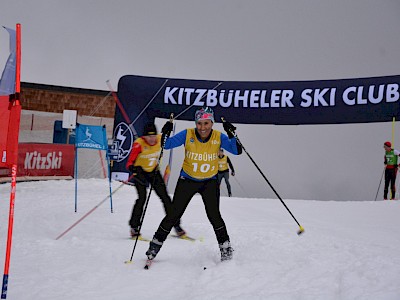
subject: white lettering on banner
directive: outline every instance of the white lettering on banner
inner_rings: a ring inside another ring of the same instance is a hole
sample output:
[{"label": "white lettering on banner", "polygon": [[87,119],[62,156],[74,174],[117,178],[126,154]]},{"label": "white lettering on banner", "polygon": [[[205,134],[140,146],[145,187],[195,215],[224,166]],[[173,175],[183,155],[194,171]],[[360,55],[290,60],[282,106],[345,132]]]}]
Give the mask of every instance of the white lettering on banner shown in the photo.
[{"label": "white lettering on banner", "polygon": [[260,95],[261,91],[259,90],[252,90],[250,94],[250,107],[258,107],[259,105]]},{"label": "white lettering on banner", "polygon": [[[301,96],[303,100],[301,101],[300,106],[304,107],[308,107],[312,106],[316,107],[321,106],[334,106],[335,104],[336,88],[326,88],[322,89],[316,89],[315,91],[312,89],[307,89],[303,90]],[[326,99],[325,100],[325,95],[330,98]],[[326,94],[329,92],[328,96]]]},{"label": "white lettering on banner", "polygon": [[190,105],[191,101],[190,102],[191,98],[191,94],[196,90],[191,88],[187,88],[185,89],[186,95],[186,105]]},{"label": "white lettering on banner", "polygon": [[[217,95],[217,91],[215,90],[208,90],[207,93],[207,99],[209,99],[210,106],[216,106],[218,104]],[[194,105],[198,105],[196,103],[200,103],[201,97],[200,100],[197,102],[196,102],[197,98],[196,99],[194,103]]]},{"label": "white lettering on banner", "polygon": [[[197,95],[194,101],[194,105],[197,105],[198,102],[200,105],[202,98],[203,100],[205,93],[206,95],[207,90],[205,89],[197,89],[196,91]],[[189,102],[190,104],[190,100],[189,98]]]},{"label": "white lettering on banner", "polygon": [[101,149],[99,150],[103,149],[103,146],[99,144],[93,143],[81,142],[76,144],[78,146],[76,147],[83,148],[92,148]]},{"label": "white lettering on banner", "polygon": [[386,86],[381,84],[377,89],[375,85],[368,86],[368,92],[364,91],[367,90],[364,86],[360,86],[356,87],[355,86],[347,88],[343,93],[343,102],[348,105],[352,106],[353,105],[362,105],[370,103],[377,104],[383,101],[383,95],[386,94],[386,102],[394,102],[398,101],[400,97],[399,90],[399,84],[389,84]]},{"label": "white lettering on banner", "polygon": [[[238,91],[238,89],[235,93],[235,97],[234,106],[237,107],[248,107],[248,103],[247,98],[248,100],[248,95],[249,91],[247,90],[245,90],[243,95],[241,95],[241,91]],[[241,101],[243,102],[243,104],[242,106],[238,103]]]},{"label": "white lettering on banner", "polygon": [[[278,107],[294,107],[292,100],[294,96],[294,90],[270,90],[270,99],[267,98],[268,94],[268,90],[219,90],[196,89],[191,88],[166,87],[164,95],[164,103],[167,104],[186,105],[203,106],[216,107],[214,106],[229,107],[239,107],[260,108],[269,107],[273,108]],[[192,104],[192,99],[194,99]]]},{"label": "white lettering on banner", "polygon": [[338,100],[342,100],[344,104],[351,106],[355,105],[376,104],[384,102],[390,103],[399,101],[400,97],[399,84],[395,83],[388,84],[361,86],[351,86],[344,89],[342,95],[337,94],[337,87],[315,88],[306,88],[302,90],[300,96],[295,97],[295,91],[290,89],[275,89],[267,90],[263,89],[229,90],[200,89],[192,88],[166,87],[164,95],[164,104],[203,106],[230,108],[292,108],[296,106],[292,103],[293,99],[301,99],[298,105],[304,108],[313,107],[332,107],[336,105]]},{"label": "white lettering on banner", "polygon": [[62,153],[60,150],[58,153],[58,156],[56,152],[50,152],[46,154],[43,154],[39,152],[36,151],[32,152],[26,152],[24,164],[24,168],[28,170],[33,169],[59,169],[61,168],[62,160]]},{"label": "white lettering on banner", "polygon": [[174,99],[173,94],[179,89],[177,88],[173,88],[167,87],[164,94],[164,103],[168,103],[169,102],[172,104],[177,104],[176,100]]}]

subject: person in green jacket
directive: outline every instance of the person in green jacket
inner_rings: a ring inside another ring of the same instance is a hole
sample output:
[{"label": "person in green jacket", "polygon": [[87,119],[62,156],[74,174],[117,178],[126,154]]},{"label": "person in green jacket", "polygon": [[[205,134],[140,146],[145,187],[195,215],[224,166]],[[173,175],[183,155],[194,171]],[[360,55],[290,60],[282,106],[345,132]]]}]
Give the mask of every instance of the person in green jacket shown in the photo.
[{"label": "person in green jacket", "polygon": [[387,199],[389,187],[390,184],[391,191],[391,195],[390,199],[393,200],[395,199],[396,189],[395,185],[396,177],[398,169],[398,157],[400,154],[399,150],[392,149],[392,145],[390,141],[386,141],[384,144],[385,153],[384,160],[384,164],[386,165],[385,170],[385,175],[384,196],[384,200],[388,200]]}]

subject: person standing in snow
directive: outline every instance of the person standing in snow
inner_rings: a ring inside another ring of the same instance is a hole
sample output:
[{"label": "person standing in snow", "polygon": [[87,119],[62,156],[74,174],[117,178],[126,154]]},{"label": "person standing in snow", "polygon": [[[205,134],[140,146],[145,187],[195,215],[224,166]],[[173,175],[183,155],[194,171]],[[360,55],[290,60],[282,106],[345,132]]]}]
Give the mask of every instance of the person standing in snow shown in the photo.
[{"label": "person standing in snow", "polygon": [[[157,161],[161,150],[161,135],[157,133],[157,129],[154,123],[145,124],[143,136],[138,138],[135,140],[129,157],[126,166],[129,171],[134,174],[135,186],[138,194],[138,198],[134,205],[129,222],[131,237],[141,236],[139,231],[141,218],[147,197],[146,188],[148,184],[154,184],[153,189],[162,201],[166,214],[171,210],[171,199],[167,192],[166,186],[157,165]],[[180,219],[177,219],[173,226],[178,236],[183,236],[185,232],[180,225]]]},{"label": "person standing in snow", "polygon": [[390,141],[386,141],[384,144],[385,153],[384,160],[384,164],[386,165],[385,170],[385,175],[384,196],[384,200],[387,200],[388,190],[390,185],[391,191],[391,200],[395,199],[396,190],[395,185],[396,177],[398,169],[398,157],[400,153],[399,151],[391,148],[392,146]]},{"label": "person standing in snow", "polygon": [[231,197],[232,195],[231,190],[231,186],[229,180],[229,170],[231,170],[231,175],[235,177],[235,173],[234,168],[228,156],[223,154],[225,153],[224,152],[222,148],[220,148],[218,158],[219,158],[218,163],[218,182],[220,186],[221,184],[222,179],[224,179],[227,187],[228,192],[228,196]]},{"label": "person standing in snow", "polygon": [[[218,170],[218,154],[219,148],[223,148],[235,155],[241,154],[242,148],[237,142],[232,133],[237,128],[228,122],[224,122],[224,128],[227,132],[228,136],[218,131],[212,129],[214,122],[214,113],[210,107],[198,109],[195,114],[195,128],[186,129],[171,137],[167,138],[165,145],[165,149],[170,149],[184,145],[185,149],[185,156],[180,174],[173,197],[172,210],[164,218],[161,222],[149,245],[149,249],[145,252],[149,260],[154,259],[160,250],[163,244],[176,221],[180,219],[189,203],[197,192],[201,195],[208,219],[213,227],[220,249],[222,261],[231,259],[233,250],[231,246],[230,240],[225,223],[221,215],[219,206],[220,198],[220,194],[217,176]],[[171,133],[173,126],[172,122],[168,121],[163,127],[162,131],[167,137]]]}]

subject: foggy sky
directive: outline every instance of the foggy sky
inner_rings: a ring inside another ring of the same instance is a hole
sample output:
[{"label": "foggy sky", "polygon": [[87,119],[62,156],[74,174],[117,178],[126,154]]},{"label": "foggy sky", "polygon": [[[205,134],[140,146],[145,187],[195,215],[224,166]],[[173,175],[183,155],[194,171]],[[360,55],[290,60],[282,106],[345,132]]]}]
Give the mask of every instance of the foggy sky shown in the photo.
[{"label": "foggy sky", "polygon": [[[125,1],[75,0],[70,1],[44,0],[33,1],[1,0],[0,5],[0,24],[14,29],[16,23],[22,23],[22,81],[74,87],[107,90],[106,80],[110,80],[115,88],[120,77],[129,74],[160,77],[228,81],[278,81],[335,79],[398,75],[400,71],[400,41],[399,37],[400,19],[400,1],[373,0],[337,1],[320,0],[298,1],[240,1],[236,0],[212,1]],[[391,124],[354,124],[350,125],[299,126],[239,125],[238,132],[262,169],[269,175],[284,198],[339,200],[373,200],[382,174],[383,142],[391,139]],[[234,190],[238,196],[267,196],[270,192],[244,155],[232,159],[237,168],[237,179],[247,191],[242,189],[231,179]],[[8,34],[3,28],[0,32],[0,66],[4,66],[8,53]]]}]

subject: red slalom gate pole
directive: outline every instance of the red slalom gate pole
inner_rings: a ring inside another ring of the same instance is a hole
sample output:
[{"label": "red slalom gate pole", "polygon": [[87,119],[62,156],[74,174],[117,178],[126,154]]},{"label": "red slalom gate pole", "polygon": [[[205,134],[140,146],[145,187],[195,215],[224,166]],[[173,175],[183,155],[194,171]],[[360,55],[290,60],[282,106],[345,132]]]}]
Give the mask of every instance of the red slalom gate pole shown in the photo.
[{"label": "red slalom gate pole", "polygon": [[6,251],[5,265],[4,270],[1,299],[6,299],[7,295],[8,284],[9,270],[11,252],[12,238],[13,229],[14,215],[15,197],[16,185],[16,181],[17,165],[14,164],[12,167],[12,179],[11,184],[10,205],[9,214],[8,231]]},{"label": "red slalom gate pole", "polygon": [[15,198],[16,190],[17,167],[18,153],[18,141],[20,122],[21,107],[20,102],[20,76],[21,54],[21,26],[18,22],[16,25],[16,45],[15,52],[16,50],[15,73],[15,98],[13,102],[10,102],[10,116],[8,128],[7,141],[11,149],[9,155],[11,158],[11,172],[12,170],[10,201],[8,231],[5,262],[2,288],[1,299],[6,299],[7,295],[9,274],[9,269],[11,253],[12,240],[14,217]]}]

